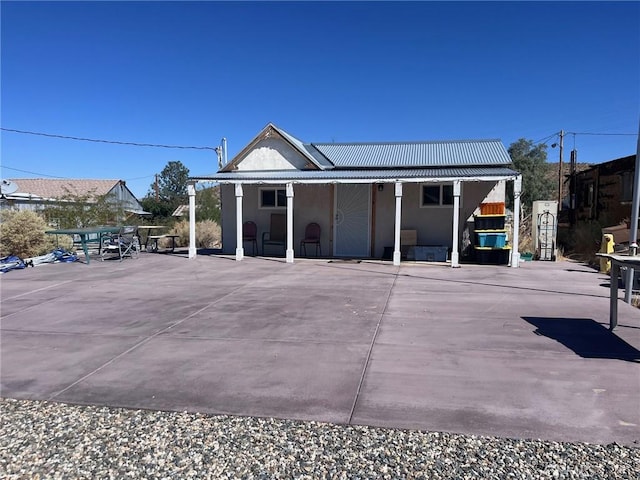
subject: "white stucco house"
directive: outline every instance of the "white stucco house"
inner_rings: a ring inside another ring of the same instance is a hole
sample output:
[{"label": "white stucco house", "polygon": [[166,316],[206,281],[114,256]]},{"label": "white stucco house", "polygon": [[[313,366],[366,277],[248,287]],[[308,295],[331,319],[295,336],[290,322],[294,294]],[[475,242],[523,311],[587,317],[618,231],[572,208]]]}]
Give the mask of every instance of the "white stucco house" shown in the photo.
[{"label": "white stucco house", "polygon": [[[191,177],[189,186],[191,233],[189,256],[195,256],[195,183],[201,181],[220,183],[221,192],[223,253],[235,254],[237,260],[244,258],[243,224],[248,221],[256,223],[258,242],[271,227],[272,214],[283,214],[286,219],[286,239],[281,250],[271,249],[263,255],[284,256],[287,262],[293,262],[308,223],[314,222],[321,226],[322,255],[339,258],[380,258],[392,249],[394,265],[401,261],[401,231],[414,231],[419,245],[443,245],[449,248],[451,266],[458,267],[465,223],[482,202],[504,202],[506,182],[513,182],[515,195],[514,212],[519,212],[520,174],[510,168],[511,160],[501,140],[476,140],[366,143],[306,143],[270,123],[229,162],[212,175]],[[510,265],[518,267],[518,215],[515,214]]]}]

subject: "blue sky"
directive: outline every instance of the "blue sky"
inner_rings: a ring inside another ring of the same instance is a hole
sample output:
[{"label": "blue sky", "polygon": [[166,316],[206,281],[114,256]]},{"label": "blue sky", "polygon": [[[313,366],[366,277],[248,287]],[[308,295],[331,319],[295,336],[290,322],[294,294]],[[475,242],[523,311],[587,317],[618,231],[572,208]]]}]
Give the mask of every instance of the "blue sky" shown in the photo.
[{"label": "blue sky", "polygon": [[[555,131],[577,132],[565,137],[565,161],[571,148],[578,148],[580,162],[598,163],[635,153],[640,112],[640,2],[39,2],[1,1],[1,121],[4,128],[88,138],[154,144],[215,147],[226,136],[230,160],[270,121],[302,140],[312,142],[344,142],[500,138],[507,147],[519,138],[556,142]],[[218,167],[214,151],[137,147],[57,139],[1,131],[1,178],[45,177],[124,179],[137,197],[145,196],[154,177],[171,160],[181,160],[193,175],[212,174]],[[558,161],[558,149],[549,148],[549,161]],[[634,135],[586,135],[582,133],[629,133]]]}]

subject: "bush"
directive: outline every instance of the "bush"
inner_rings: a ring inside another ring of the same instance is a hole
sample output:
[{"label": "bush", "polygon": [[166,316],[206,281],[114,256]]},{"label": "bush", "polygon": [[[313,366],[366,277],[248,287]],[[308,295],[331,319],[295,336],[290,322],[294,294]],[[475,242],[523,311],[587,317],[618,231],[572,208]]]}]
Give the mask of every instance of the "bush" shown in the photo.
[{"label": "bush", "polygon": [[38,214],[32,211],[26,210],[2,210],[0,218],[0,256],[16,255],[22,258],[27,258],[43,254],[50,250],[52,246],[52,239],[47,236],[44,232],[49,228],[44,219]]},{"label": "bush", "polygon": [[[219,248],[221,245],[221,230],[218,224],[210,220],[204,220],[206,221],[196,222],[196,248]],[[179,221],[172,229],[171,234],[179,235],[179,238],[176,238],[176,246],[180,246],[184,247],[189,245],[189,221]],[[169,245],[163,245],[163,247],[167,247]]]}]

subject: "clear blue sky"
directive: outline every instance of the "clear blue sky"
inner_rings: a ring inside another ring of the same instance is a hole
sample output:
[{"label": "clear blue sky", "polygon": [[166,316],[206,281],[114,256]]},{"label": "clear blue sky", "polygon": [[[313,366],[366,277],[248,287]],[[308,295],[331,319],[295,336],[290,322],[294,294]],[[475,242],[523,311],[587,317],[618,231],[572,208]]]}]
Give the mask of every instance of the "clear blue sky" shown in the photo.
[{"label": "clear blue sky", "polygon": [[[555,141],[554,131],[637,134],[640,115],[640,2],[406,2],[255,2],[1,2],[1,121],[4,128],[117,141],[190,146],[216,146],[226,136],[230,160],[270,121],[304,141],[333,142],[500,138],[507,147],[519,138]],[[181,160],[194,176],[214,173],[218,166],[215,152],[134,147],[48,138],[2,131],[2,178],[45,177],[124,179],[137,197],[145,196],[154,177],[171,160]],[[636,153],[637,136],[569,135],[565,139],[565,160],[575,144],[581,162],[597,163]],[[548,149],[549,161],[558,161],[558,149]]]}]

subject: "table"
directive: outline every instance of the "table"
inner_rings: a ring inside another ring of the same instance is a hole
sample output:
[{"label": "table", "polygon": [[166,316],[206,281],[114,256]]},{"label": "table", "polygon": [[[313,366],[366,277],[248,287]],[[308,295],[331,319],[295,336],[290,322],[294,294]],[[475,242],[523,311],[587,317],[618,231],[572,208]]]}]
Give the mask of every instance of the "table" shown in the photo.
[{"label": "table", "polygon": [[140,231],[145,229],[147,230],[144,243],[145,251],[148,251],[148,245],[149,241],[152,231],[157,230],[168,228],[167,226],[159,225],[141,225],[139,226],[138,227],[138,237],[140,237]]},{"label": "table", "polygon": [[[171,247],[170,252],[173,253],[175,249],[175,239],[180,237],[180,235],[170,234],[164,234],[162,235],[158,235],[148,236],[147,239],[153,241],[151,251],[158,253],[159,251],[158,244],[158,240],[164,238],[171,238],[172,243]],[[149,251],[146,245],[145,248]]]},{"label": "table", "polygon": [[[621,267],[633,268],[635,270],[640,269],[640,256],[634,256],[614,254],[596,253],[596,256],[609,260],[611,262],[610,283],[610,316],[609,321],[610,325],[609,330],[612,331],[617,326],[618,298],[618,275],[619,277]],[[633,278],[630,285],[626,284],[626,288],[633,288]]]},{"label": "table", "polygon": [[102,235],[109,234],[118,233],[121,227],[117,226],[103,226],[99,227],[90,227],[82,228],[60,229],[44,231],[46,234],[59,235],[77,235],[80,237],[81,245],[85,255],[86,263],[90,264],[90,258],[87,245],[88,236],[98,234],[99,244],[100,246],[102,243]]}]

